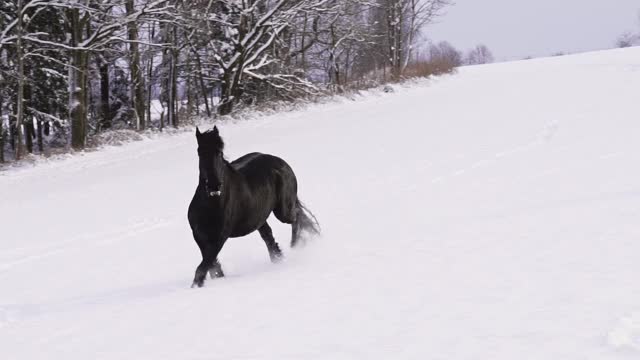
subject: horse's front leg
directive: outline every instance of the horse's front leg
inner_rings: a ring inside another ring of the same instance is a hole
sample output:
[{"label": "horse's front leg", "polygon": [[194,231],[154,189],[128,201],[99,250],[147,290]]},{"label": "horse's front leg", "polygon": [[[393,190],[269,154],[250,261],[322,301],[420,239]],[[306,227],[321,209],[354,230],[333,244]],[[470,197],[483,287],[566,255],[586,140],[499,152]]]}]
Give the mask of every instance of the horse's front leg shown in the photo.
[{"label": "horse's front leg", "polygon": [[212,279],[217,278],[224,277],[224,273],[221,266],[220,262],[216,259],[214,263],[214,266],[209,269],[209,274],[211,278]]},{"label": "horse's front leg", "polygon": [[196,269],[192,287],[203,287],[207,272],[211,274],[212,277],[220,277],[224,276],[221,266],[217,259],[217,257],[221,250],[226,239],[222,237],[218,237],[214,239],[208,239],[209,241],[204,242],[198,241],[203,259]]}]

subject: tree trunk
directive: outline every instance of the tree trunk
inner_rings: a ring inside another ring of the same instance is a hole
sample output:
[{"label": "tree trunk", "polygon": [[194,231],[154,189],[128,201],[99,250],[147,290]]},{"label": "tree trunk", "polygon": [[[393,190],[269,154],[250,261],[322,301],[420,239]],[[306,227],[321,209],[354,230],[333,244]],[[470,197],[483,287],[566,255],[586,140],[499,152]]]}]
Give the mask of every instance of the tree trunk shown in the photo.
[{"label": "tree trunk", "polygon": [[[162,77],[159,78],[160,88],[159,99],[162,105],[162,114],[164,115],[166,109],[166,117],[161,115],[160,128],[162,132],[166,124],[170,124],[172,115],[171,114],[172,109],[171,92],[172,66],[172,49],[169,47],[165,47],[162,53],[161,70]],[[171,43],[171,25],[167,23],[161,24],[159,25],[163,41],[166,45]],[[166,107],[164,104],[166,101]]]},{"label": "tree trunk", "polygon": [[[147,114],[146,118],[151,127],[151,113],[152,91],[152,78],[153,74],[154,58],[153,53],[149,58],[147,68],[147,101],[146,108]],[[155,37],[155,22],[151,22],[153,23],[149,25],[151,28],[149,32],[149,43],[151,43]]]},{"label": "tree trunk", "polygon": [[223,81],[221,87],[220,99],[218,107],[218,113],[221,115],[226,115],[231,113],[233,109],[233,104],[232,100],[231,91],[232,83],[230,70],[225,70],[223,77]]},{"label": "tree trunk", "polygon": [[33,154],[33,139],[35,134],[33,122],[33,119],[28,119],[30,120],[26,121],[24,127],[25,143],[28,153]]},{"label": "tree trunk", "polygon": [[[180,105],[178,96],[177,85],[177,72],[175,62],[174,64],[173,76],[172,83],[172,92],[173,96],[172,98],[174,102],[173,107],[174,112],[173,117],[173,126],[174,128],[178,128],[179,124],[179,115],[178,117]],[[176,62],[177,64],[177,60],[176,58]]]},{"label": "tree trunk", "polygon": [[402,21],[403,15],[402,11],[403,9],[403,0],[391,0],[388,7],[387,20],[389,47],[389,54],[392,80],[396,81],[400,78],[401,74],[402,44],[402,39],[403,25]]},{"label": "tree trunk", "polygon": [[5,161],[4,153],[5,139],[4,120],[2,115],[3,105],[3,98],[1,97],[2,93],[0,91],[0,163],[4,163]]},{"label": "tree trunk", "polygon": [[12,150],[15,154],[16,148],[16,132],[17,132],[16,128],[15,113],[14,115],[13,113],[9,115],[9,126],[8,130],[9,136],[9,140],[10,146]]},{"label": "tree trunk", "polygon": [[101,122],[99,128],[103,129],[107,129],[111,128],[111,121],[112,119],[110,105],[110,88],[109,67],[108,63],[101,58],[99,66],[100,80],[100,90]]},{"label": "tree trunk", "polygon": [[186,88],[187,94],[187,113],[190,117],[193,113],[195,108],[194,94],[192,90],[193,83],[192,79],[191,70],[192,69],[187,69],[187,76],[186,80],[187,84]]},{"label": "tree trunk", "polygon": [[404,1],[398,1],[398,14],[397,12],[398,20],[396,30],[396,66],[396,72],[398,79],[403,75],[402,68],[402,63],[404,51],[403,33],[404,31]]},{"label": "tree trunk", "polygon": [[[214,116],[214,118],[217,113],[217,110],[216,106],[218,105],[220,101],[221,85],[220,81],[219,81],[212,83],[212,87],[211,102],[211,108]],[[214,78],[220,74],[212,68],[210,68],[210,72],[209,74],[210,78]]]},{"label": "tree trunk", "polygon": [[[69,67],[69,116],[71,120],[72,139],[71,144],[74,150],[81,150],[85,148],[86,142],[86,129],[87,125],[86,112],[86,99],[87,57],[87,53],[82,50],[76,49],[70,50]],[[83,34],[80,16],[79,9],[70,9],[71,46],[77,47],[83,40]]]},{"label": "tree trunk", "polygon": [[69,115],[71,120],[72,136],[72,147],[76,150],[83,150],[86,144],[86,113],[85,106],[86,98],[85,94],[86,88],[86,53],[79,50],[73,50],[70,57],[69,78]]},{"label": "tree trunk", "polygon": [[221,98],[219,107],[218,107],[220,115],[226,115],[231,113],[235,104],[239,102],[242,96],[243,92],[241,83],[242,79],[242,74],[244,67],[244,59],[241,55],[235,68],[230,69],[226,69],[223,77],[224,79],[222,86]]},{"label": "tree trunk", "polygon": [[336,92],[341,92],[341,82],[339,69],[336,58],[335,54],[337,47],[337,41],[335,32],[335,28],[332,24],[330,28],[331,42],[331,49],[329,57],[330,66],[329,71],[329,76],[335,87]]},{"label": "tree trunk", "polygon": [[171,125],[174,124],[175,111],[174,107],[175,103],[174,95],[174,71],[175,71],[174,67],[174,63],[173,50],[170,50],[171,52],[169,64],[169,70],[167,82],[168,99],[167,102],[168,102],[167,106],[168,110],[167,117],[167,125]]},{"label": "tree trunk", "polygon": [[[3,112],[4,108],[3,109],[5,99],[3,96],[4,92],[0,91],[0,163],[5,163],[5,155],[4,150],[6,142],[7,134],[4,124]],[[0,73],[0,87],[4,88],[6,85],[6,80],[5,75]],[[1,60],[3,52],[0,49],[0,58]]]},{"label": "tree trunk", "polygon": [[344,67],[344,69],[343,80],[342,80],[345,86],[348,86],[350,73],[349,73],[351,58],[351,47],[350,47],[346,49],[345,69]]},{"label": "tree trunk", "polygon": [[301,53],[301,66],[303,73],[307,74],[306,61],[306,51],[304,51],[306,43],[305,45],[308,19],[308,15],[305,11],[304,15],[304,19],[302,31],[301,44],[300,49],[303,50]]},{"label": "tree trunk", "polygon": [[22,38],[23,32],[23,0],[18,0],[18,14],[17,31],[18,31],[16,48],[17,52],[18,70],[18,87],[16,116],[17,144],[16,154],[15,156],[16,160],[20,160],[25,152],[25,148],[23,140],[23,132],[22,128],[24,115],[24,65]]},{"label": "tree trunk", "polygon": [[177,37],[177,25],[167,26],[167,31],[166,35],[168,42],[172,43],[172,48],[169,49],[169,55],[168,74],[166,83],[167,87],[166,91],[169,95],[167,100],[168,104],[167,125],[176,127],[178,126],[177,109],[177,64],[178,60]]},{"label": "tree trunk", "polygon": [[407,44],[408,46],[406,55],[402,66],[401,71],[403,75],[410,61],[413,51],[413,46],[414,38],[416,30],[415,28],[416,24],[417,8],[418,4],[417,0],[411,0],[411,5],[410,24],[408,30],[408,35]]},{"label": "tree trunk", "polygon": [[194,48],[194,52],[196,57],[196,64],[198,67],[198,74],[201,91],[203,98],[207,115],[207,116],[211,117],[211,113],[208,101],[207,90],[205,85],[204,80],[201,61],[199,53]]},{"label": "tree trunk", "polygon": [[178,41],[178,37],[177,26],[173,25],[173,41],[174,47],[172,53],[173,54],[172,67],[173,71],[172,72],[173,77],[172,80],[172,91],[173,96],[172,98],[174,102],[173,108],[174,112],[173,117],[173,125],[176,129],[179,125],[179,121],[178,112],[179,107],[178,90],[177,84],[178,76],[177,66],[179,59]]},{"label": "tree trunk", "polygon": [[[138,31],[136,23],[133,21],[127,22],[128,33],[128,37],[131,42],[129,43],[130,55],[131,79],[133,107],[134,108],[137,121],[137,130],[143,130],[146,128],[145,117],[145,110],[144,103],[145,99],[144,94],[144,80],[140,64],[140,56],[138,42]],[[129,16],[134,13],[134,0],[126,0],[125,5],[126,11]]]},{"label": "tree trunk", "polygon": [[39,119],[37,121],[37,143],[39,152],[42,156],[44,154],[44,150],[43,131],[43,121]]}]

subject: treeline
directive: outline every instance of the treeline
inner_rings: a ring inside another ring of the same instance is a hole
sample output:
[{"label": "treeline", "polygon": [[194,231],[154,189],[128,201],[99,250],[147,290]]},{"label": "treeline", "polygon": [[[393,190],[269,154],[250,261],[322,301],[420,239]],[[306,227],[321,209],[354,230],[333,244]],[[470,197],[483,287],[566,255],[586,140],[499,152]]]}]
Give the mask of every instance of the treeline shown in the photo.
[{"label": "treeline", "polygon": [[[400,79],[410,73],[427,74],[450,71],[450,66],[433,67],[429,70],[416,71],[417,64],[427,62],[417,46],[423,27],[439,16],[452,2],[448,0],[27,0],[0,0],[0,163],[7,158],[19,159],[29,153],[45,154],[51,148],[84,149],[90,137],[108,129],[134,129],[177,127],[194,114],[227,114],[240,104],[253,104],[277,100],[289,100]],[[428,52],[438,48],[435,44]]]}]

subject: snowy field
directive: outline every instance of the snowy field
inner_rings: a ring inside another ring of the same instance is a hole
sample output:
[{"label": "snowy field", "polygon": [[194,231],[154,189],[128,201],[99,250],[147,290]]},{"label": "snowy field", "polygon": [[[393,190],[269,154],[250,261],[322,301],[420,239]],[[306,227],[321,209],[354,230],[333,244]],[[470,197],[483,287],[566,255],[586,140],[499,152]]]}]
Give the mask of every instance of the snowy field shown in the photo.
[{"label": "snowy field", "polygon": [[229,241],[220,256],[227,278],[207,282],[203,289],[189,288],[200,257],[185,217],[197,179],[196,137],[189,133],[138,142],[0,174],[0,216],[4,231],[0,240],[0,359],[442,359],[540,360],[559,359],[639,359],[640,353],[640,47],[570,56],[464,68],[458,74],[411,87],[400,87],[392,94],[371,94],[357,101],[320,105],[302,111],[220,126],[231,159],[252,151],[270,152],[287,159],[299,177],[301,198],[320,220],[324,235],[302,250],[288,250],[290,228],[272,219],[276,240],[287,246],[285,262],[273,266],[258,233]]}]

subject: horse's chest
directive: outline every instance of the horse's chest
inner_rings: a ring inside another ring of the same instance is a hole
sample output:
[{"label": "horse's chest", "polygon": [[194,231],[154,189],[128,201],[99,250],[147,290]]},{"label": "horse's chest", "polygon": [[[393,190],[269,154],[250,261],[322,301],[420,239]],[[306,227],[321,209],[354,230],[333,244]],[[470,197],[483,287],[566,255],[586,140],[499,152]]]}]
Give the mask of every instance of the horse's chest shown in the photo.
[{"label": "horse's chest", "polygon": [[223,209],[212,205],[193,202],[189,208],[188,217],[192,229],[196,230],[196,229],[208,232],[221,232],[226,226],[227,219],[225,217]]}]

